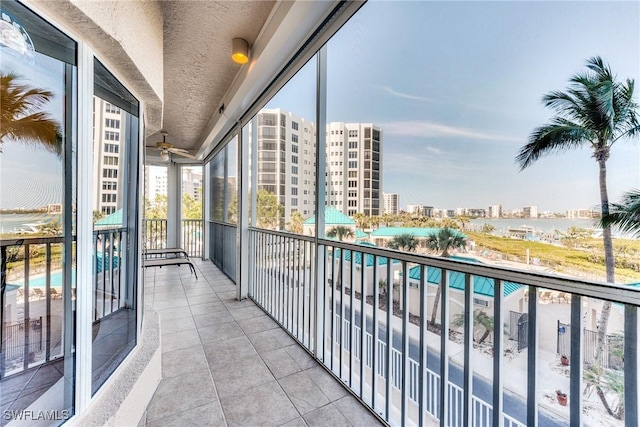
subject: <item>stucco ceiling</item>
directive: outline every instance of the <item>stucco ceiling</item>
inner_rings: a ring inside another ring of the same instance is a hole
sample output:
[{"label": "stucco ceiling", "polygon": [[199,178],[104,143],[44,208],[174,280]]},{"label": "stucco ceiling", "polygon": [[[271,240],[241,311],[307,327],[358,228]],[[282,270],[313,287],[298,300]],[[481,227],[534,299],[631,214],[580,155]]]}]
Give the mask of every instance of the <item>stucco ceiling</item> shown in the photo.
[{"label": "stucco ceiling", "polygon": [[[250,45],[254,43],[274,6],[274,1],[180,1],[162,1],[164,24],[163,48],[164,61],[162,127],[168,133],[167,140],[175,146],[196,152],[200,147],[210,120],[220,108],[232,82],[243,66],[232,62],[230,58],[232,39],[238,37],[247,40]],[[157,132],[147,137],[147,146],[159,141],[162,137]]]}]

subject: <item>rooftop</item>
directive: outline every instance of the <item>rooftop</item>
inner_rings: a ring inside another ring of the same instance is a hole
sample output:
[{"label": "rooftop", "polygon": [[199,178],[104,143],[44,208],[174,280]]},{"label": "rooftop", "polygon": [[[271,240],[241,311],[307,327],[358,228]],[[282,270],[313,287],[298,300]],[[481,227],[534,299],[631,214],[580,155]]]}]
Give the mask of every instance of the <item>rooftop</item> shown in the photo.
[{"label": "rooftop", "polygon": [[[355,225],[356,223],[353,219],[338,210],[334,207],[325,207],[325,226],[334,225]],[[315,215],[311,216],[311,217],[304,221],[304,224],[311,225],[316,223],[316,219]]]}]

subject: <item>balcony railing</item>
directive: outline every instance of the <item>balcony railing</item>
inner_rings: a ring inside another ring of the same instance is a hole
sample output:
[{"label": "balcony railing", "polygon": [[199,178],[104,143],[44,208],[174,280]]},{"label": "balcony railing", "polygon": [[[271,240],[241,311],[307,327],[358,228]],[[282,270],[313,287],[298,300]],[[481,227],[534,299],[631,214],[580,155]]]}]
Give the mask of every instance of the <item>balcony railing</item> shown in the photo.
[{"label": "balcony railing", "polygon": [[[45,363],[63,356],[63,304],[76,299],[75,271],[69,270],[67,279],[62,265],[64,237],[42,237],[20,239],[0,240],[0,250],[2,254],[2,276],[6,276],[6,287],[3,291],[2,345],[0,356],[0,377],[20,372],[40,363]],[[125,285],[123,275],[122,249],[126,246],[127,236],[126,228],[94,230],[93,241],[93,319],[95,323],[125,306]],[[65,301],[67,291],[70,299]],[[64,285],[70,279],[71,285]]]},{"label": "balcony railing", "polygon": [[[637,389],[637,310],[640,294],[636,289],[534,273],[338,242],[264,230],[250,229],[250,296],[379,416],[391,425],[494,426],[533,426],[590,425],[637,425],[638,394]],[[610,329],[619,330],[618,364],[601,368],[585,362],[585,351],[592,347],[583,327],[567,328],[562,332],[571,335],[566,354],[557,354],[558,320],[577,325],[598,321],[604,301],[611,302]],[[516,318],[527,341],[511,340],[510,310],[521,312]],[[612,416],[597,397],[601,392],[609,404]],[[562,355],[572,361],[567,367],[560,363]],[[555,394],[568,394],[568,404]]]},{"label": "balcony railing", "polygon": [[[186,219],[181,222],[182,228],[182,240],[180,244],[183,249],[192,257],[201,257],[203,254],[203,221],[199,219]],[[167,247],[167,219],[144,219],[145,249],[162,249]]]},{"label": "balcony railing", "polygon": [[237,240],[237,226],[230,224],[212,221],[209,221],[209,257],[217,267],[225,273],[232,281],[236,282],[236,262]]}]

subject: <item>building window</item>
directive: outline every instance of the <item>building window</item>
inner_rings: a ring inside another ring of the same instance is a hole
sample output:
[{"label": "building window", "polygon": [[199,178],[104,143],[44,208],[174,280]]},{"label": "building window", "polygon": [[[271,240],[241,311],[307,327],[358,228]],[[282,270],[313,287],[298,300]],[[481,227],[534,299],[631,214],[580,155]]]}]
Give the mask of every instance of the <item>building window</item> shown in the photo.
[{"label": "building window", "polygon": [[[291,122],[292,126],[293,131],[294,130],[298,130],[299,128],[298,122],[294,121]],[[297,139],[297,136],[296,137]]]},{"label": "building window", "polygon": [[120,136],[119,132],[107,131],[105,131],[105,140],[114,141],[119,141],[119,136]]},{"label": "building window", "polygon": [[293,174],[297,175],[298,173],[298,167],[296,166],[292,166],[291,169],[292,174]]},{"label": "building window", "polygon": [[118,170],[116,169],[105,168],[104,170],[103,168],[103,177],[106,178],[117,178]]},{"label": "building window", "polygon": [[119,153],[119,146],[116,144],[105,143],[104,146],[104,152],[109,153]]},{"label": "building window", "polygon": [[109,118],[105,119],[105,127],[119,129],[120,127],[120,120],[112,119],[107,119]]},{"label": "building window", "polygon": [[120,114],[121,111],[120,108],[109,103],[105,103],[105,112],[109,113]]},{"label": "building window", "polygon": [[112,165],[117,166],[118,164],[118,157],[110,156],[104,156],[103,161],[104,165]]},{"label": "building window", "polygon": [[292,134],[291,137],[292,142],[294,143],[298,143],[298,135],[294,134]]},{"label": "building window", "polygon": [[349,161],[348,164],[348,168],[353,169],[357,168],[358,167],[357,164],[359,162],[355,161]]},{"label": "building window", "polygon": [[291,148],[292,153],[298,153],[298,146],[296,145],[292,145]]}]

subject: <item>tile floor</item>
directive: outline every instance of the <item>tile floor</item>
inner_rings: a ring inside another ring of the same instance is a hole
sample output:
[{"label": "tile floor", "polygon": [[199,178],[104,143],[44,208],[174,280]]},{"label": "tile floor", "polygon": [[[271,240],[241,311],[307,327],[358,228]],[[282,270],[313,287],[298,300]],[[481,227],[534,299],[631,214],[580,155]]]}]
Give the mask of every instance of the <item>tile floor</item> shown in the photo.
[{"label": "tile floor", "polygon": [[235,285],[209,261],[195,261],[199,279],[195,279],[186,266],[146,269],[145,303],[152,305],[161,315],[163,379],[138,426],[253,426],[257,425],[278,426],[368,426],[382,425],[372,415],[270,318],[250,300],[235,301]]}]

